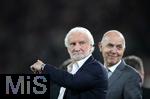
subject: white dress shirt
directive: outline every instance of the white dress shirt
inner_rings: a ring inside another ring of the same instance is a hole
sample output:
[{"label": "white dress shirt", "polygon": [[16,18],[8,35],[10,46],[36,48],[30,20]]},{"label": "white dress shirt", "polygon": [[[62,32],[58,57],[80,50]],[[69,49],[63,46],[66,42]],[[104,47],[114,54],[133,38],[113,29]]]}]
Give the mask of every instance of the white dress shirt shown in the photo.
[{"label": "white dress shirt", "polygon": [[[82,66],[85,62],[91,55],[92,54],[89,55],[85,58],[79,61],[77,61],[68,65],[67,67],[67,71],[72,74],[75,74]],[[63,98],[66,88],[62,87],[61,86],[59,94],[58,99],[63,99]]]},{"label": "white dress shirt", "polygon": [[121,62],[121,59],[117,64],[110,66],[112,67],[108,67],[104,66],[108,69],[108,78],[109,78],[118,66]]}]

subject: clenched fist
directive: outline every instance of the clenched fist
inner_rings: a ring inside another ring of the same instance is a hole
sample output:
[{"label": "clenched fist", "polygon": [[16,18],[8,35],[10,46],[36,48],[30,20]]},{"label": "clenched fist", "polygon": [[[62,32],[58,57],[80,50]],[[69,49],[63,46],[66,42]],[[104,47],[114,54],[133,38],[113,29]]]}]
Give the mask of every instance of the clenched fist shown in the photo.
[{"label": "clenched fist", "polygon": [[45,64],[40,60],[37,60],[37,62],[30,66],[30,69],[35,73],[41,73],[44,68]]}]

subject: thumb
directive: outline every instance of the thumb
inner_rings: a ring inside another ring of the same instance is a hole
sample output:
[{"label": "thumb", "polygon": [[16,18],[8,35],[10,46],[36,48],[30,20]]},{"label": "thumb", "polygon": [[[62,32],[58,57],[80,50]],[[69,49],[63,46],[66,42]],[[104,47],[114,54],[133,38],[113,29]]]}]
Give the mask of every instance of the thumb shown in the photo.
[{"label": "thumb", "polygon": [[38,59],[37,62],[44,64],[43,63],[42,61]]}]

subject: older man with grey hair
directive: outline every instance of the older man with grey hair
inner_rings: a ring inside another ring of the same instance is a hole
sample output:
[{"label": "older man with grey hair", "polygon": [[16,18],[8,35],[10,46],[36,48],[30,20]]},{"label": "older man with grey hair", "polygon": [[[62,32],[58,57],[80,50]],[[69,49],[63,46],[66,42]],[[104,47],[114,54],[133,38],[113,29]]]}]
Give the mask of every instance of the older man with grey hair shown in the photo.
[{"label": "older man with grey hair", "polygon": [[104,66],[108,69],[108,79],[109,77],[108,84],[108,90],[107,94],[106,99],[142,99],[141,86],[141,81],[142,81],[139,74],[132,68],[126,64],[125,63],[122,59],[125,49],[125,39],[122,33],[116,30],[109,30],[111,31],[107,31],[102,38],[101,42],[99,43],[99,47],[100,51],[102,54],[104,62]]},{"label": "older man with grey hair", "polygon": [[57,93],[57,98],[53,98],[56,99],[105,99],[106,94],[107,90],[108,81],[107,74],[106,70],[101,63],[96,60],[92,55],[92,53],[94,49],[94,40],[92,35],[88,29],[81,27],[76,27],[72,29],[71,29],[66,36],[65,41],[65,46],[66,46],[71,59],[72,63],[67,66],[67,71],[62,70],[55,68],[56,66],[45,64],[41,61],[39,60],[31,66],[31,70],[34,72],[37,72],[48,73],[50,77],[50,80],[54,82],[61,87],[58,89]]}]

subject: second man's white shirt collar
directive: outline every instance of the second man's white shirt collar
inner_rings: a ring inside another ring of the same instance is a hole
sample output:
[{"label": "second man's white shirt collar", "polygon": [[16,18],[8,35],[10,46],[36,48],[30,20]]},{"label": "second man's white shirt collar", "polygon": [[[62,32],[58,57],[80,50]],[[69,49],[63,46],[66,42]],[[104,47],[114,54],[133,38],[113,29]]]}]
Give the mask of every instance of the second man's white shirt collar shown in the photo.
[{"label": "second man's white shirt collar", "polygon": [[106,67],[112,72],[114,72],[117,67],[121,62],[121,59],[118,63],[110,67]]}]

